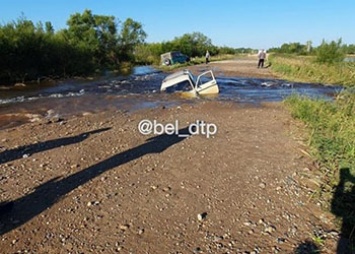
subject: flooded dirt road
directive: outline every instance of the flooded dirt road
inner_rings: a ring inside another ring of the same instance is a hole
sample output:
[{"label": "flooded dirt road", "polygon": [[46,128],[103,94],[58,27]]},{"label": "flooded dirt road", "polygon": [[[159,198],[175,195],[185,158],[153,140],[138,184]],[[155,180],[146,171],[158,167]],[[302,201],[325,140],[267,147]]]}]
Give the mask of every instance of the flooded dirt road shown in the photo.
[{"label": "flooded dirt road", "polygon": [[[13,205],[11,213],[0,216],[1,249],[3,253],[300,253],[310,245],[315,252],[335,253],[341,234],[334,222],[336,217],[323,209],[323,201],[314,198],[318,185],[317,167],[307,154],[304,125],[292,118],[289,112],[280,103],[261,103],[267,101],[279,101],[290,91],[310,92],[314,85],[288,83],[271,77],[268,69],[255,69],[252,61],[244,73],[245,63],[234,62],[226,64],[216,63],[190,67],[195,73],[207,68],[213,69],[221,88],[219,96],[213,99],[183,99],[170,94],[159,94],[160,81],[168,74],[158,72],[138,74],[127,77],[72,84],[66,83],[56,87],[49,87],[6,98],[7,102],[1,105],[1,117],[13,115],[12,124],[16,123],[19,116],[32,120],[78,114],[82,117],[69,117],[63,121],[35,122],[0,131],[0,201]],[[143,135],[138,127],[142,119],[155,120],[163,125],[179,121],[179,133],[185,133],[189,124],[200,121],[218,126],[217,133],[209,138],[202,135]],[[315,86],[315,94],[324,95],[322,86]],[[313,244],[313,239],[322,239],[322,249]],[[263,106],[244,106],[245,101],[253,105],[259,103]]]},{"label": "flooded dirt road", "polygon": [[[125,76],[103,78],[93,81],[64,81],[56,84],[21,87],[0,90],[0,129],[16,126],[22,123],[48,117],[65,117],[69,115],[79,115],[104,111],[111,109],[130,111],[145,108],[174,105],[192,101],[170,94],[160,93],[160,86],[162,81],[168,74],[157,70],[150,66],[139,66],[134,69],[131,75]],[[221,93],[213,100],[230,101],[238,103],[247,103],[258,104],[264,102],[281,101],[291,94],[296,93],[313,97],[319,97],[330,99],[342,89],[338,87],[331,87],[317,84],[294,83],[274,78],[267,69],[256,69],[253,61],[243,62],[237,61],[223,61],[209,64],[189,67],[195,74],[212,69],[216,77]],[[250,78],[241,71],[249,72],[253,70]],[[241,63],[243,68],[240,68]]]}]

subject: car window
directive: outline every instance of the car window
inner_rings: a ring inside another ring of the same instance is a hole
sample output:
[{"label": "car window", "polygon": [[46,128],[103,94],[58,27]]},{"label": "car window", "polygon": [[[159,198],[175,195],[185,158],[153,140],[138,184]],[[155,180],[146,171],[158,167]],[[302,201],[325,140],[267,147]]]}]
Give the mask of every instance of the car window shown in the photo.
[{"label": "car window", "polygon": [[189,81],[185,80],[187,81],[183,81],[172,86],[166,88],[166,91],[169,93],[171,93],[179,91],[191,91],[192,89],[192,87]]}]

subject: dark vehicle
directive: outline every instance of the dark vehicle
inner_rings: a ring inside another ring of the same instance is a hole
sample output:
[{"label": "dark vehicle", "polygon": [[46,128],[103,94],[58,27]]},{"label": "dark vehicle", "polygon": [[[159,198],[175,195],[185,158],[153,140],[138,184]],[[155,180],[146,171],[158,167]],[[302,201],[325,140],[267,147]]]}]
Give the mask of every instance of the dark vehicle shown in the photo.
[{"label": "dark vehicle", "polygon": [[190,60],[191,59],[187,56],[178,51],[170,51],[172,52],[168,52],[161,55],[161,61],[162,65],[173,65],[173,64],[189,62]]}]

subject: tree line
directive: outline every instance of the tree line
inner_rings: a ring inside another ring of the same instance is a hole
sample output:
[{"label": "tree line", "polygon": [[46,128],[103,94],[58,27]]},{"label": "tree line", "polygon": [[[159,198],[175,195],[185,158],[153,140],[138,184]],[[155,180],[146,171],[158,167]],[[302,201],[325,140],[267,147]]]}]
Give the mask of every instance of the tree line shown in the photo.
[{"label": "tree line", "polygon": [[283,43],[280,47],[274,48],[269,49],[269,52],[285,54],[306,55],[315,56],[317,62],[330,64],[343,61],[346,55],[355,55],[355,44],[348,44],[350,45],[343,44],[341,39],[337,40],[333,40],[329,42],[323,40],[321,44],[317,47],[313,47],[311,41],[307,41],[305,45],[298,42],[288,43]]},{"label": "tree line", "polygon": [[129,18],[122,22],[113,16],[99,15],[93,14],[91,10],[85,10],[81,13],[72,14],[67,21],[67,28],[55,31],[50,20],[44,23],[40,22],[36,24],[22,16],[16,20],[0,26],[0,82],[4,84],[23,83],[29,80],[36,80],[43,77],[56,78],[91,75],[106,70],[118,70],[123,63],[138,64],[159,64],[161,53],[177,50],[191,57],[203,56],[208,49],[212,55],[219,54],[226,54],[247,53],[253,50],[244,48],[238,49],[227,47],[218,47],[213,45],[210,39],[201,33],[196,32],[177,37],[171,41],[156,43],[146,43],[147,34],[144,30],[141,23]]},{"label": "tree line", "polygon": [[167,52],[174,51],[179,51],[184,54],[191,58],[200,57],[204,57],[207,49],[211,55],[232,55],[245,53],[251,53],[255,51],[254,49],[250,48],[234,48],[226,46],[214,46],[210,38],[199,32],[194,32],[192,33],[187,33],[170,41],[161,42],[157,43],[148,43],[142,44],[137,47],[136,54],[136,59],[139,63],[152,64],[160,64],[160,55]]},{"label": "tree line", "polygon": [[120,61],[129,61],[135,46],[140,43],[143,43],[147,35],[142,28],[141,24],[131,19],[128,19],[122,23],[119,30],[118,22],[114,16],[94,15],[90,10],[86,10],[82,13],[76,13],[71,15],[67,22],[68,28],[55,32],[50,21],[36,24],[22,16],[15,21],[0,26],[0,80],[3,82],[15,82],[36,79],[43,76],[54,77],[64,77],[78,75],[86,75],[101,69],[110,68],[114,68],[118,65]]}]

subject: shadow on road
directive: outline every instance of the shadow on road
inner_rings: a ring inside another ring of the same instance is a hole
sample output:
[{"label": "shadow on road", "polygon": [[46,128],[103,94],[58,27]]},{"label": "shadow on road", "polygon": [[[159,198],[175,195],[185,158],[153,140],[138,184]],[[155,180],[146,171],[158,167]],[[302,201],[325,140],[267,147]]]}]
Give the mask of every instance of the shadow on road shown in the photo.
[{"label": "shadow on road", "polygon": [[341,221],[341,228],[340,237],[337,248],[337,254],[355,254],[355,176],[351,175],[351,170],[348,168],[341,168],[339,172],[339,182],[334,192],[332,201],[331,206],[331,210]]},{"label": "shadow on road", "polygon": [[[170,147],[186,138],[189,135],[188,128],[178,130],[180,135],[170,135],[164,134],[148,139],[145,143],[115,155],[109,158],[87,168],[81,171],[61,179],[57,178],[52,179],[39,186],[31,193],[13,201],[2,204],[2,214],[0,211],[0,236],[24,224],[47,209],[54,205],[57,201],[68,193],[98,176],[107,171],[136,159],[148,154],[155,153],[160,153]],[[33,149],[33,151],[39,151],[39,149]]]},{"label": "shadow on road", "polygon": [[92,134],[103,132],[108,130],[112,128],[102,128],[94,131],[86,132],[76,136],[61,138],[38,143],[19,147],[14,149],[6,150],[0,153],[0,164],[12,161],[18,159],[22,158],[26,155],[30,156],[30,155],[41,152],[59,147],[73,144],[81,142],[87,138]]},{"label": "shadow on road", "polygon": [[308,240],[298,245],[294,252],[294,254],[316,254],[320,253],[320,251],[318,247],[314,242]]}]

